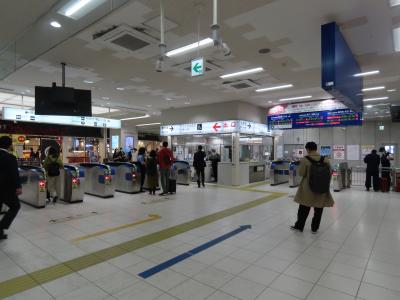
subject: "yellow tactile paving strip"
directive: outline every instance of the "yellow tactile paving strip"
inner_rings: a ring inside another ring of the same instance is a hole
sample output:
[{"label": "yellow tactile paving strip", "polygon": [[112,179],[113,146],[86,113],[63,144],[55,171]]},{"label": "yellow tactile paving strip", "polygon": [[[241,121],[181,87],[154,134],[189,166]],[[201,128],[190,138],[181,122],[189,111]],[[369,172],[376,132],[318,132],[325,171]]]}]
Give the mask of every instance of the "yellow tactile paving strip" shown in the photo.
[{"label": "yellow tactile paving strip", "polygon": [[[5,281],[0,283],[0,300],[25,291],[46,283],[79,271],[133,251],[159,242],[180,234],[211,223],[216,221],[255,207],[261,205],[285,195],[285,193],[270,192],[264,191],[259,191],[270,194],[261,198],[236,206],[202,217],[147,235],[101,250],[56,265]],[[245,187],[240,190],[253,191],[250,187]]]}]

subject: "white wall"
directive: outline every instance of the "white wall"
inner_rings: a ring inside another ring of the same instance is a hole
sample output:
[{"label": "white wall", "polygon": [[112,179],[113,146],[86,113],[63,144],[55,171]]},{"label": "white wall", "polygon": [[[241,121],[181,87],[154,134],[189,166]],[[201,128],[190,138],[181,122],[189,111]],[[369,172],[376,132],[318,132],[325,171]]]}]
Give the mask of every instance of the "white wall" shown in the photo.
[{"label": "white wall", "polygon": [[[392,144],[400,146],[400,123],[393,123],[389,120],[384,121],[368,121],[364,122],[363,126],[338,127],[326,128],[321,128],[290,130],[283,131],[283,136],[275,139],[275,146],[280,145],[284,145],[284,151],[288,151],[289,155],[291,155],[293,149],[299,148],[303,148],[306,142],[311,141],[316,142],[319,146],[348,145],[362,145],[374,145],[377,150],[384,144]],[[363,165],[362,157],[360,152],[360,160],[356,161],[348,161],[352,165]],[[397,149],[395,160],[396,165],[400,165],[399,149]],[[384,131],[379,130],[379,125],[384,125]]]},{"label": "white wall", "polygon": [[199,106],[181,108],[177,109],[170,109],[163,111],[161,117],[163,124],[178,124],[207,122],[227,120],[240,120],[251,121],[265,124],[266,120],[266,110],[257,106],[252,105],[245,102],[236,101],[217,103]]}]

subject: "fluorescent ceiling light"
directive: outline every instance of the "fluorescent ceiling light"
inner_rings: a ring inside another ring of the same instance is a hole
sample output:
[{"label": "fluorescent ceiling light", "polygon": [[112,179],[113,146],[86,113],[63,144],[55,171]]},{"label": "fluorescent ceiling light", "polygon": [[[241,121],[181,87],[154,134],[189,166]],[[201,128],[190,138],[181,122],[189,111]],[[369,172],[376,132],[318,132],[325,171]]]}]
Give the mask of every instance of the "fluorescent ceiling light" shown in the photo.
[{"label": "fluorescent ceiling light", "polygon": [[309,99],[313,97],[309,95],[310,96],[304,96],[289,98],[284,98],[279,100],[280,102],[289,101],[298,100]]},{"label": "fluorescent ceiling light", "polygon": [[375,70],[373,71],[369,71],[361,73],[354,74],[353,76],[356,77],[364,77],[374,75],[380,74],[380,71],[379,70]]},{"label": "fluorescent ceiling light", "polygon": [[394,43],[394,47],[396,52],[400,52],[400,27],[396,27],[398,28],[393,29],[393,35]]},{"label": "fluorescent ceiling light", "polygon": [[224,75],[220,76],[220,78],[224,79],[228,78],[237,77],[238,76],[251,74],[263,72],[265,70],[261,67],[256,67],[258,68],[254,68],[242,71],[237,72]]},{"label": "fluorescent ceiling light", "polygon": [[387,92],[396,92],[398,90],[394,89],[391,89],[387,90]]},{"label": "fluorescent ceiling light", "polygon": [[367,105],[366,108],[372,108],[374,106],[372,105]]},{"label": "fluorescent ceiling light", "polygon": [[159,125],[162,123],[149,123],[147,124],[140,124],[136,125],[137,127],[150,126]]},{"label": "fluorescent ceiling light", "polygon": [[400,0],[390,0],[390,6],[393,7],[400,5]]},{"label": "fluorescent ceiling light", "polygon": [[60,23],[56,21],[52,21],[51,23],[50,21],[50,25],[55,28],[61,28],[61,24]]},{"label": "fluorescent ceiling light", "polygon": [[65,16],[76,20],[81,18],[97,8],[99,6],[104,3],[108,1],[109,0],[71,0],[61,8],[58,12],[60,14]]},{"label": "fluorescent ceiling light", "polygon": [[116,89],[120,91],[122,91],[126,89],[122,87],[121,87],[117,87]]},{"label": "fluorescent ceiling light", "polygon": [[293,84],[286,84],[288,85],[283,85],[270,87],[266,88],[257,89],[256,92],[263,92],[277,90],[289,88],[293,87]]},{"label": "fluorescent ceiling light", "polygon": [[108,97],[102,97],[102,99],[107,100],[111,99]]},{"label": "fluorescent ceiling light", "polygon": [[147,115],[136,117],[134,117],[121,119],[121,121],[132,120],[141,119],[150,117],[150,116],[149,114],[145,114]]},{"label": "fluorescent ceiling light", "polygon": [[183,104],[187,105],[190,105],[190,102],[186,102]]},{"label": "fluorescent ceiling light", "polygon": [[386,100],[390,98],[388,97],[379,97],[375,98],[368,98],[363,100],[364,102],[373,101]]},{"label": "fluorescent ceiling light", "polygon": [[366,88],[362,89],[363,92],[372,91],[378,90],[382,90],[386,88],[385,86],[380,86],[376,87]]},{"label": "fluorescent ceiling light", "polygon": [[165,54],[168,57],[170,57],[178,55],[194,50],[198,48],[203,47],[203,48],[211,45],[215,43],[214,42],[213,39],[209,38],[207,38],[198,42],[185,46],[175,49],[170,51]]},{"label": "fluorescent ceiling light", "polygon": [[91,84],[95,83],[94,82],[90,80],[84,80],[84,83]]}]

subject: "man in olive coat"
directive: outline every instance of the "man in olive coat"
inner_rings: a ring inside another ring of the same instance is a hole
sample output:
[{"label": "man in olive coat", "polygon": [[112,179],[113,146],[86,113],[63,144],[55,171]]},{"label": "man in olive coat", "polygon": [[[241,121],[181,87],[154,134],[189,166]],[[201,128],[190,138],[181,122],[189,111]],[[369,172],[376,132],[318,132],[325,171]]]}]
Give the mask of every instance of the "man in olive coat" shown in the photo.
[{"label": "man in olive coat", "polygon": [[[311,163],[307,158],[303,158],[300,163],[298,172],[302,179],[296,194],[294,201],[299,204],[298,215],[298,219],[294,226],[290,229],[302,232],[311,208],[312,206],[314,209],[314,215],[311,227],[312,233],[316,233],[319,228],[324,207],[331,207],[334,205],[334,201],[330,192],[321,194],[312,192],[309,183],[309,179]],[[313,142],[308,142],[305,147],[309,157],[315,161],[320,161],[321,155],[317,151],[317,144]],[[326,158],[324,158],[324,162],[330,166],[330,161]]]}]

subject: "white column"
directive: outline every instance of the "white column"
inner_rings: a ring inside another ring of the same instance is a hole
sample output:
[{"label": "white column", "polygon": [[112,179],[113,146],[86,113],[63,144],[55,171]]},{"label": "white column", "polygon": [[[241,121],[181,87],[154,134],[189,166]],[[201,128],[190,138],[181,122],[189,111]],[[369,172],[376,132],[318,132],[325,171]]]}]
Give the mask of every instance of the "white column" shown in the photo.
[{"label": "white column", "polygon": [[172,136],[168,136],[167,139],[167,140],[169,147],[172,147]]},{"label": "white column", "polygon": [[232,185],[236,186],[240,185],[240,133],[232,133]]}]

